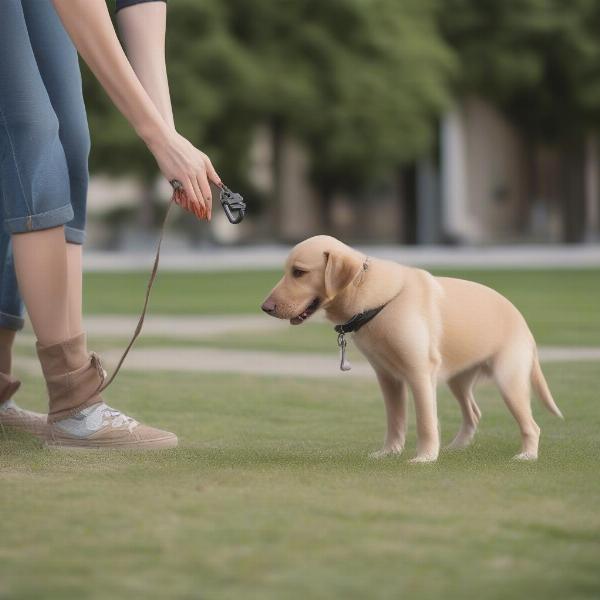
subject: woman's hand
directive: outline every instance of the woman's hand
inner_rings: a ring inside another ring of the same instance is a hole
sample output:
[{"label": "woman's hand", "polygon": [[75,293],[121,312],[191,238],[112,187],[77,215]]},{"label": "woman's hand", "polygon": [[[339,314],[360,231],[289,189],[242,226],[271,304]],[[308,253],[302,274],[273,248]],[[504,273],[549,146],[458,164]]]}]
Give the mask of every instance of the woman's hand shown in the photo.
[{"label": "woman's hand", "polygon": [[[117,107],[145,142],[155,157],[162,172],[169,181],[176,179],[182,183],[184,189],[175,195],[177,202],[201,218],[210,219],[212,206],[209,180],[219,185],[220,179],[207,156],[176,132],[172,125],[172,117],[165,119],[141,83],[124,53],[112,24],[105,0],[53,0],[54,5],[67,31],[81,55]],[[157,102],[165,109],[165,102]]]},{"label": "woman's hand", "polygon": [[[125,50],[130,63],[139,80],[160,113],[168,127],[174,132],[175,128],[170,96],[165,57],[166,4],[162,2],[136,3],[117,12],[117,22]],[[172,140],[168,133],[161,133],[162,141],[154,144],[148,142],[162,171],[169,181],[177,178],[184,186],[183,190],[175,190],[175,201],[186,210],[194,213],[200,218],[210,218],[211,209],[210,190],[207,180],[219,185],[220,180],[207,156],[195,148],[184,139],[173,132]],[[193,173],[188,175],[189,185],[186,189],[185,166],[193,168]],[[183,171],[178,175],[173,175],[178,171]]]},{"label": "woman's hand", "polygon": [[174,195],[177,203],[200,218],[210,220],[212,213],[212,196],[209,182],[213,182],[216,186],[221,186],[221,180],[207,155],[196,148],[185,138],[172,129],[166,135],[164,141],[156,143],[149,142],[148,147],[153,154],[163,175],[170,181],[177,180],[183,185],[183,189]]}]

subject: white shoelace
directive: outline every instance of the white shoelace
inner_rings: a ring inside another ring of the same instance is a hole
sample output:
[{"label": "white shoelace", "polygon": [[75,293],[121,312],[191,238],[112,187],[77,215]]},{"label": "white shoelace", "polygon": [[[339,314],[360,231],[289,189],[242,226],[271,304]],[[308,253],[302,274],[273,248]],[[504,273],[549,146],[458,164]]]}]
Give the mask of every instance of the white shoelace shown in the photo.
[{"label": "white shoelace", "polygon": [[85,438],[108,426],[115,428],[121,428],[126,427],[130,434],[139,424],[136,420],[108,406],[104,403],[100,403],[84,409],[72,417],[57,422],[55,426],[67,433],[76,437]]},{"label": "white shoelace", "polygon": [[109,424],[116,428],[127,427],[130,433],[140,424],[136,420],[128,416],[113,408],[106,406],[106,408],[103,412],[103,425]]}]

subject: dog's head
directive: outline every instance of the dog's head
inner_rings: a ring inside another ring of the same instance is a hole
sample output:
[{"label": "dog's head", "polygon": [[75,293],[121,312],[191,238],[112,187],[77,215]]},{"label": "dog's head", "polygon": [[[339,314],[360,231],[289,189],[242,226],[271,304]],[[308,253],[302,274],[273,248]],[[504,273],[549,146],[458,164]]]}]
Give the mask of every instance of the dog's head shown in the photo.
[{"label": "dog's head", "polygon": [[310,238],[295,246],[286,260],[284,275],[274,288],[261,306],[262,310],[272,316],[282,319],[289,319],[293,325],[301,324],[320,308],[325,307],[349,285],[361,270],[363,263],[363,258],[360,254],[333,237],[320,235]]}]

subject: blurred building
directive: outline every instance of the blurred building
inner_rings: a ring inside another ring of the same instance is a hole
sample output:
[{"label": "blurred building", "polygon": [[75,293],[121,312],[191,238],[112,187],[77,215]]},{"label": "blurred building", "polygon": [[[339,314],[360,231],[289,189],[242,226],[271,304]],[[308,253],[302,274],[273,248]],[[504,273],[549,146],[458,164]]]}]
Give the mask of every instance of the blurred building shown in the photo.
[{"label": "blurred building", "polygon": [[[259,214],[250,207],[249,216],[240,227],[231,228],[220,211],[215,211],[212,225],[200,224],[193,218],[180,214],[174,218],[175,229],[170,235],[179,238],[182,245],[204,243],[230,244],[248,242],[279,241],[293,243],[317,233],[329,233],[352,243],[452,244],[559,243],[600,242],[600,153],[597,140],[592,137],[579,146],[552,148],[533,144],[498,111],[480,98],[471,97],[464,100],[444,117],[440,125],[437,146],[431,155],[400,169],[392,176],[360,194],[338,193],[325,199],[311,183],[309,156],[302,146],[292,137],[276,138],[267,126],[257,128],[250,154],[249,175],[256,192],[270,201]],[[92,245],[108,248],[135,247],[154,244],[155,234],[148,231],[148,219],[140,218],[139,199],[144,193],[144,186],[134,178],[116,180],[95,176],[90,187],[90,217],[89,238]],[[170,186],[159,177],[156,197],[166,202],[170,194]]]},{"label": "blurred building", "polygon": [[526,242],[583,242],[600,240],[600,160],[597,141],[592,137],[582,146],[551,148],[533,144],[492,106],[481,99],[472,97],[466,99],[445,116],[441,124],[437,150],[431,156],[398,171],[394,178],[359,196],[339,194],[325,201],[309,183],[309,158],[292,138],[284,140],[279,150],[277,173],[265,176],[274,162],[267,135],[258,135],[253,167],[258,175],[256,183],[264,192],[276,194],[278,207],[272,225],[278,239],[292,242],[324,230],[348,240],[377,242],[474,244]]}]

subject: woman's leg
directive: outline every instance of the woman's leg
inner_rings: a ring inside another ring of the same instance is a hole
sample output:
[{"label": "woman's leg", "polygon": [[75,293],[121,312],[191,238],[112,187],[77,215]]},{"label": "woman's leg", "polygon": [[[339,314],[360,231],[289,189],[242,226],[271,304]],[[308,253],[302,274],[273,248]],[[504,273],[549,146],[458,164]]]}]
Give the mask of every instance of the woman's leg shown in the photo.
[{"label": "woman's leg", "polygon": [[65,154],[59,136],[59,124],[40,75],[29,40],[29,36],[20,0],[5,0],[2,4],[2,17],[0,25],[0,186],[5,227],[12,235],[12,246],[19,289],[24,300],[38,341],[38,351],[45,356],[42,364],[50,397],[50,414],[68,413],[101,401],[96,392],[101,379],[96,363],[87,351],[83,339],[71,340],[68,316],[67,259],[64,227],[74,216],[70,201],[69,177]]},{"label": "woman's leg", "polygon": [[[52,145],[52,128],[56,120],[37,126],[47,107],[39,96],[28,95],[33,81],[18,83],[26,74],[18,71],[30,64],[31,55],[27,53],[27,36],[20,4],[14,0],[8,0],[2,4],[2,18],[0,22],[0,203],[3,219],[9,231],[28,230],[40,224],[57,225],[68,219],[70,208],[62,203],[57,207],[42,201],[36,204],[31,200],[40,194],[40,182],[47,176],[49,190],[60,189],[60,183],[52,172],[60,166],[53,152],[50,158],[46,152],[48,144]],[[23,305],[19,291],[13,257],[13,248],[8,230],[0,232],[0,427],[12,426],[34,434],[43,435],[46,425],[46,416],[20,409],[12,401],[12,397],[21,384],[10,375],[12,364],[12,347],[16,331],[23,327]],[[17,168],[17,157],[21,155],[24,139],[31,135],[32,163],[22,170]],[[24,116],[31,110],[36,125],[31,125]],[[36,278],[33,272],[27,274],[27,279]]]},{"label": "woman's leg", "polygon": [[82,245],[85,238],[86,208],[88,181],[88,159],[90,147],[90,137],[82,91],[82,83],[77,53],[60,20],[50,0],[21,0],[32,49],[44,84],[60,125],[59,135],[65,154],[69,177],[70,199],[75,216],[65,227],[65,238],[68,243],[67,248],[68,316],[70,336],[75,336],[83,331],[82,318]]},{"label": "woman's leg", "polygon": [[0,181],[5,227],[13,236],[13,251],[19,289],[25,302],[37,337],[43,343],[53,343],[68,338],[69,330],[66,309],[67,299],[66,282],[67,272],[63,225],[74,217],[69,195],[66,161],[59,137],[59,124],[40,76],[31,46],[20,1],[9,0],[3,2],[0,23],[0,95],[1,143],[4,149],[0,172]]},{"label": "woman's leg", "polygon": [[77,335],[83,332],[82,311],[83,282],[82,279],[82,245],[75,243],[66,243],[67,258],[68,302],[67,304],[69,328],[72,336]]},{"label": "woman's leg", "polygon": [[15,330],[0,328],[0,372],[10,376],[12,369],[12,348],[16,334]]},{"label": "woman's leg", "polygon": [[[75,216],[71,204],[71,176],[63,143],[59,136],[59,122],[43,82],[29,39],[44,35],[53,28],[36,27],[41,10],[53,8],[50,0],[5,0],[0,28],[0,107],[4,129],[4,139],[10,147],[9,159],[2,161],[0,177],[6,228],[13,234],[13,246],[18,283],[38,339],[37,349],[50,396],[48,444],[79,447],[160,448],[177,446],[177,438],[173,434],[145,426],[105,405],[99,393],[103,380],[102,370],[97,357],[87,351],[85,334],[72,335],[80,329],[81,281],[80,254],[75,252],[70,256],[76,285],[71,296],[69,289],[69,262],[64,228],[55,226],[69,223],[65,234],[82,231],[70,226]],[[55,43],[44,38],[34,40],[32,44],[43,50],[38,55],[41,66],[48,55],[64,67]],[[23,10],[34,16],[29,32]],[[62,204],[63,198],[69,201],[66,211]],[[69,314],[77,314],[70,321]],[[40,211],[45,202],[46,210]]]},{"label": "woman's leg", "polygon": [[19,388],[20,382],[11,376],[12,366],[12,349],[17,331],[23,327],[23,303],[19,293],[14,266],[10,236],[4,231],[0,229],[0,431],[7,425],[35,435],[44,435],[46,428],[46,415],[24,410],[15,405],[12,399]]},{"label": "woman's leg", "polygon": [[12,253],[12,247],[9,234],[0,229],[0,372],[10,376],[12,364],[12,348],[17,331],[23,327],[24,322],[23,315],[24,309],[22,300],[19,293]]},{"label": "woman's leg", "polygon": [[20,290],[28,311],[35,334],[40,344],[45,346],[59,343],[71,337],[68,316],[67,257],[63,226],[29,233],[17,234],[12,236],[15,265]]}]

